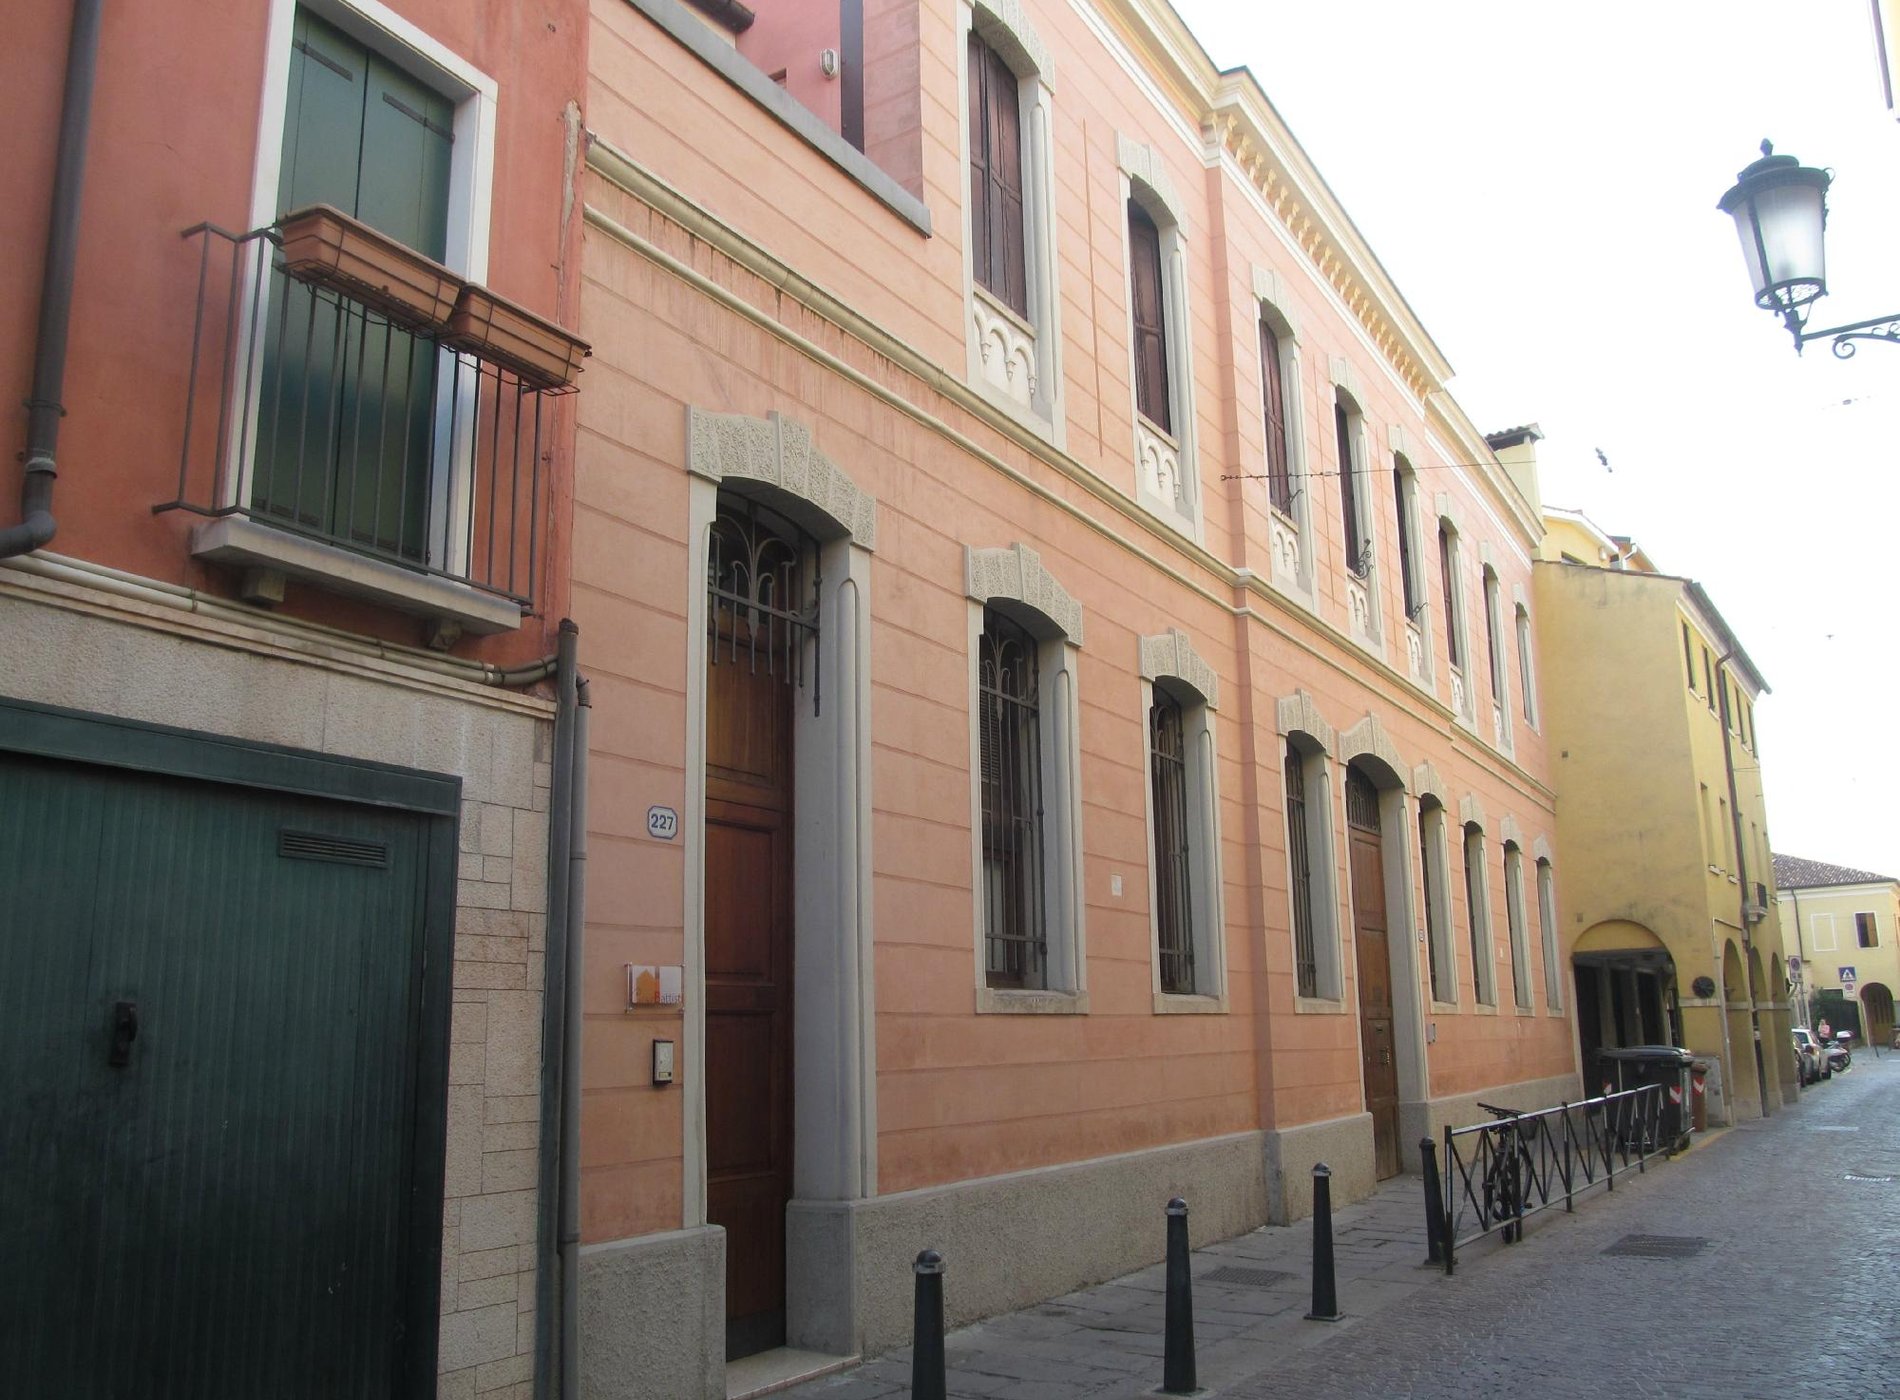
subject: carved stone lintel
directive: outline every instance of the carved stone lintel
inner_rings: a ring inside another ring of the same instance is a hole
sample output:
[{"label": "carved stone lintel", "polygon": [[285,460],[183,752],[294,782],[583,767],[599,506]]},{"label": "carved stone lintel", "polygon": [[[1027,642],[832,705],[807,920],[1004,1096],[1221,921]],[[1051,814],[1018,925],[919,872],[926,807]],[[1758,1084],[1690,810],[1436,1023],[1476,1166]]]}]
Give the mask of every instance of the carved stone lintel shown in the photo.
[{"label": "carved stone lintel", "polygon": [[1293,695],[1280,697],[1276,702],[1276,720],[1278,733],[1283,736],[1300,733],[1310,736],[1329,756],[1337,752],[1337,734],[1333,726],[1325,720],[1311,696],[1305,690],[1298,690]]},{"label": "carved stone lintel", "polygon": [[1481,804],[1475,795],[1467,793],[1461,800],[1459,810],[1461,824],[1468,825],[1475,824],[1482,829],[1486,826],[1485,815]]},{"label": "carved stone lintel", "polygon": [[977,549],[965,547],[966,596],[981,603],[1000,598],[1019,602],[1045,616],[1072,643],[1080,647],[1083,641],[1083,615],[1081,605],[1044,567],[1038,552],[1020,543],[1004,548]]},{"label": "carved stone lintel", "polygon": [[1118,164],[1123,174],[1147,187],[1162,204],[1173,222],[1180,225],[1184,207],[1162,160],[1151,147],[1118,134],[1117,139]]},{"label": "carved stone lintel", "polygon": [[1498,827],[1500,839],[1505,842],[1517,845],[1521,849],[1523,842],[1522,832],[1516,820],[1512,814],[1506,812],[1500,816]]},{"label": "carved stone lintel", "polygon": [[1179,680],[1199,693],[1210,709],[1218,709],[1218,678],[1212,667],[1195,649],[1185,631],[1172,627],[1166,633],[1138,638],[1138,662],[1140,675],[1151,682],[1165,677]]},{"label": "carved stone lintel", "polygon": [[1411,779],[1413,771],[1402,757],[1377,716],[1370,713],[1339,737],[1341,758],[1348,761],[1361,756],[1375,757],[1389,767],[1403,789]]},{"label": "carved stone lintel", "polygon": [[717,413],[688,406],[687,470],[711,481],[755,481],[774,488],[812,508],[838,531],[868,550],[876,547],[877,502],[815,445],[810,428],[775,411],[764,418],[738,414]]},{"label": "carved stone lintel", "polygon": [[1443,802],[1446,794],[1445,784],[1432,763],[1428,760],[1414,767],[1412,774],[1412,791],[1419,796],[1431,795]]}]

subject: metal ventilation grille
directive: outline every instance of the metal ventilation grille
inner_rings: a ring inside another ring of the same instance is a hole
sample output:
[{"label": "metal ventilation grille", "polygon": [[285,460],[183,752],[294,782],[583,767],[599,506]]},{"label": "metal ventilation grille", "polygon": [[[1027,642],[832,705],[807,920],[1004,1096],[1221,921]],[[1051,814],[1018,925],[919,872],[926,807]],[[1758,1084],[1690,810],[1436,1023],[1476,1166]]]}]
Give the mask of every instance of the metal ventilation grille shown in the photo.
[{"label": "metal ventilation grille", "polygon": [[1683,1259],[1694,1257],[1707,1247],[1709,1239],[1701,1237],[1630,1234],[1601,1251],[1604,1255],[1654,1258]]},{"label": "metal ventilation grille", "polygon": [[1257,1268],[1227,1266],[1212,1270],[1203,1276],[1203,1282],[1261,1288],[1269,1287],[1291,1279],[1293,1275],[1286,1272]]},{"label": "metal ventilation grille", "polygon": [[389,850],[386,844],[359,840],[323,833],[282,830],[279,835],[278,854],[283,858],[323,861],[375,868],[387,868],[389,861]]}]

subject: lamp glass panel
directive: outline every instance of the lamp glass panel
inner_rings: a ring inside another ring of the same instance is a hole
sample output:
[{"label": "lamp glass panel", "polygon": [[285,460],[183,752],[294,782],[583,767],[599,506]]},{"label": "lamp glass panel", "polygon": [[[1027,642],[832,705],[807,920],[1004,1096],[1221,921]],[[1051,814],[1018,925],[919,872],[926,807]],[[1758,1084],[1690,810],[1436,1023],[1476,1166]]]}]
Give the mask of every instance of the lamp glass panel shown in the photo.
[{"label": "lamp glass panel", "polygon": [[[1804,304],[1825,292],[1823,194],[1819,187],[1805,183],[1786,183],[1763,190],[1737,208],[1735,218],[1757,302],[1766,308],[1781,309]],[[1759,256],[1754,232],[1757,225],[1767,258],[1765,269]]]}]

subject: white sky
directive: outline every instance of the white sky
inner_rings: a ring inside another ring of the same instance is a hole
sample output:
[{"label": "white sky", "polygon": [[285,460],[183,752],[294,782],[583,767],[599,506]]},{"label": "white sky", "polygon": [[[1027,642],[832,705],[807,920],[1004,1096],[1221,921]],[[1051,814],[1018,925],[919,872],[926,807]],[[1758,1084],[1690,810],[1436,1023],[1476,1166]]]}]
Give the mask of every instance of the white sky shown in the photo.
[{"label": "white sky", "polygon": [[1828,295],[1814,309],[1816,328],[1900,312],[1900,262],[1888,253],[1900,224],[1900,126],[1883,107],[1867,0],[1605,0],[1585,8],[1518,0],[1174,0],[1218,65],[1249,66],[1455,368],[1452,392],[1484,431],[1536,421],[1546,503],[1582,509],[1606,531],[1634,536],[1662,570],[1694,577],[1705,586],[1773,688],[1758,704],[1773,847],[1781,852],[1900,875],[1900,747],[1894,736],[1900,674],[1896,445],[1900,435],[1900,347],[1865,341],[1851,363],[1815,343],[1799,358],[1777,320],[1753,307],[1732,223],[1714,205],[1767,136],[1779,151],[1831,169]]}]

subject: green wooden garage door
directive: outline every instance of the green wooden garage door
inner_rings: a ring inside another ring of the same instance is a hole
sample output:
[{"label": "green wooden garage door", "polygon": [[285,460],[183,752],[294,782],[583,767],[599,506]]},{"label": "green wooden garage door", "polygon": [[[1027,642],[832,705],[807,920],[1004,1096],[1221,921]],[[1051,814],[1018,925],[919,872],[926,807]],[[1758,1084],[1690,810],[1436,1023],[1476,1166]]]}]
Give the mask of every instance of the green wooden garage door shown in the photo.
[{"label": "green wooden garage door", "polygon": [[3,752],[0,759],[0,1277],[0,1392],[61,1397],[367,1397],[417,1393],[416,1304],[438,1296],[416,1242],[439,1232],[439,1106],[417,1105],[428,818],[407,812]]}]

